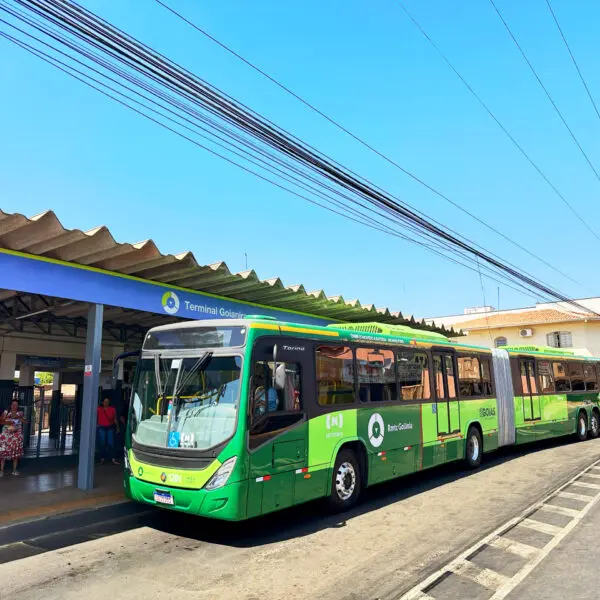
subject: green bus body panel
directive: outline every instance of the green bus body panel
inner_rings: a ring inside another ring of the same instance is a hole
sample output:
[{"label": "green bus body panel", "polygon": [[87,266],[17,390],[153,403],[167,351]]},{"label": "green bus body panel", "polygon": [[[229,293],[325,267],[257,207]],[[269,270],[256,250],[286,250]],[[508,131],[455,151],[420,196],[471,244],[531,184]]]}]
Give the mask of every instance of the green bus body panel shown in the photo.
[{"label": "green bus body panel", "polygon": [[[466,437],[470,427],[474,426],[481,430],[484,454],[498,448],[498,406],[495,398],[437,401],[355,404],[348,408],[326,413],[298,423],[249,452],[247,423],[251,361],[245,359],[240,388],[238,425],[232,439],[205,469],[172,469],[140,462],[131,448],[131,433],[127,432],[127,454],[131,470],[124,473],[125,494],[133,500],[173,510],[225,520],[242,520],[327,496],[330,492],[335,461],[342,446],[349,443],[362,445],[366,457],[367,479],[364,485],[371,485],[464,458]],[[589,419],[592,409],[598,406],[598,392],[533,396],[519,396],[514,398],[516,444],[575,433],[579,411],[585,410]],[[361,333],[359,326],[322,328],[266,321],[252,323],[248,330],[246,346],[247,358],[257,338],[280,334],[330,342],[378,343],[410,346],[415,340],[382,327],[379,335],[374,329]],[[237,457],[236,465],[226,485],[208,492],[204,487],[223,463],[233,457]],[[432,335],[421,344],[486,351],[475,346],[459,345]],[[174,506],[155,503],[154,494],[157,490],[170,492],[174,500]],[[557,357],[558,353],[532,349],[527,355]]]},{"label": "green bus body panel", "polygon": [[[247,518],[246,511],[246,506],[248,494],[248,481],[244,481],[226,485],[219,489],[213,491],[181,489],[170,486],[160,486],[140,480],[130,475],[125,481],[125,490],[126,496],[135,501],[173,510],[213,518],[235,521]],[[157,489],[170,492],[176,503],[172,506],[156,503],[154,499],[154,493]]]}]

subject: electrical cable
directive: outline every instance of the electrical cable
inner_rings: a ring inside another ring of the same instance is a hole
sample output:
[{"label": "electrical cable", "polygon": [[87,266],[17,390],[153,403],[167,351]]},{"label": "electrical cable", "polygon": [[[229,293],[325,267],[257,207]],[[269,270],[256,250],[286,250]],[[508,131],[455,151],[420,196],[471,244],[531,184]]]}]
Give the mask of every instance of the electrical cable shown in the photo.
[{"label": "electrical cable", "polygon": [[[208,84],[195,76],[189,77],[176,65],[167,59],[157,58],[156,53],[129,37],[120,34],[119,30],[80,7],[73,10],[72,5],[61,1],[29,1],[17,0],[17,4],[33,9],[35,13],[59,26],[71,35],[76,36],[124,64],[128,68],[133,69],[179,94],[189,101],[200,102],[204,110],[238,127],[246,134],[259,140],[305,167],[312,169],[322,177],[345,190],[368,201],[375,215],[379,211],[389,212],[388,218],[401,219],[407,226],[421,230],[425,235],[434,236],[449,248],[474,255],[487,263],[486,267],[496,268],[512,281],[525,288],[533,289],[588,311],[564,295],[542,284],[529,276],[482,252],[407,208],[393,201],[390,197],[367,184],[358,177],[328,161],[321,155],[310,151],[304,144],[296,142],[281,132],[279,128],[245,110],[243,106],[230,97],[224,97]],[[189,140],[219,156],[223,156],[183,135]],[[144,115],[179,135],[182,134],[148,116]],[[242,166],[247,172],[257,173]],[[275,182],[278,187],[288,190]]]},{"label": "electrical cable", "polygon": [[590,101],[599,120],[600,120],[600,112],[577,62],[558,20],[549,0],[545,0],[550,13],[554,21],[571,59]]},{"label": "electrical cable", "polygon": [[516,148],[569,210],[596,240],[600,241],[600,236],[589,224],[545,173],[506,127],[472,86],[458,70],[441,49],[416,19],[408,10],[401,0],[397,0],[399,5],[403,11],[424,37],[431,46],[463,84],[484,110],[488,114]]},{"label": "electrical cable", "polygon": [[390,164],[433,193],[499,236],[530,256],[569,280],[587,289],[588,288],[547,261],[505,234],[426,182],[418,176],[401,165],[377,149],[371,144],[360,137],[285,85],[222,42],[179,12],[171,7],[161,0],[154,0],[162,7],[232,55],[304,105],[363,146]]},{"label": "electrical cable", "polygon": [[544,92],[547,98],[567,130],[570,136],[580,151],[589,166],[600,183],[600,175],[592,163],[589,157],[583,148],[560,110],[532,64],[501,13],[493,0],[489,0],[494,9],[517,48],[540,86]]}]

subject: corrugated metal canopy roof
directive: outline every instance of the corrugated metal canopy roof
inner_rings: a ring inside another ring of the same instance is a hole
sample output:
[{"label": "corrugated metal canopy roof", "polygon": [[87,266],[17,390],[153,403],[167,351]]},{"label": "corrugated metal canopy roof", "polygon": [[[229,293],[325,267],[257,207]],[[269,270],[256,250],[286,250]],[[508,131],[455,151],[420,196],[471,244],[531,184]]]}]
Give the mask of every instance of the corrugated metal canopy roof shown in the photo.
[{"label": "corrugated metal canopy roof", "polygon": [[346,300],[342,295],[328,296],[323,290],[307,291],[302,284],[287,286],[277,277],[261,280],[253,270],[233,274],[224,262],[207,265],[200,264],[190,250],[177,255],[163,254],[152,240],[135,243],[118,243],[105,225],[86,231],[65,228],[52,210],[29,218],[17,213],[6,213],[0,210],[0,248],[4,248],[129,275],[144,279],[222,296],[242,301],[302,312],[342,321],[355,322],[375,321],[393,324],[404,324],[449,334],[454,331],[425,325],[424,321],[417,322],[413,317],[404,317],[401,313],[363,303],[356,299]]}]

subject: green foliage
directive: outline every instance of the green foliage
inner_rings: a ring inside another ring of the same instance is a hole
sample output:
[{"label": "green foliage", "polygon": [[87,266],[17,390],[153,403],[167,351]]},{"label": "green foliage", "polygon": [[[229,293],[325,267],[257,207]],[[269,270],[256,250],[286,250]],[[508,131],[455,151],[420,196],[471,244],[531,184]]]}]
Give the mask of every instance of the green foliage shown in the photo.
[{"label": "green foliage", "polygon": [[53,373],[47,372],[38,372],[35,376],[39,377],[40,385],[45,385],[52,384],[53,382]]}]

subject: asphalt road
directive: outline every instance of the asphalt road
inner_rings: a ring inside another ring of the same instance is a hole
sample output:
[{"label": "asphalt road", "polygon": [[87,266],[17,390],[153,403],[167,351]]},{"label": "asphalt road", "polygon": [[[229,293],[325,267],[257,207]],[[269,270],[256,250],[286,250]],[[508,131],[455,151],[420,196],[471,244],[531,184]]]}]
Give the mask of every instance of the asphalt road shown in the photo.
[{"label": "asphalt road", "polygon": [[[247,600],[290,598],[355,600],[396,599],[497,528],[558,487],[600,457],[600,439],[582,443],[554,442],[518,451],[502,452],[488,459],[483,468],[473,473],[453,465],[372,488],[359,508],[341,516],[328,515],[319,502],[242,524],[231,525],[160,511],[108,516],[87,523],[62,521],[57,532],[31,526],[22,540],[10,539],[0,549],[0,599],[91,600],[153,598],[201,599],[232,598]],[[565,583],[561,598],[598,597],[572,594],[568,590],[593,590],[593,577],[571,589],[568,576],[577,581],[572,556],[585,557],[591,567],[596,560],[594,533],[593,519],[596,508],[512,592],[509,598],[560,597],[539,592],[549,579],[543,572],[555,560],[563,570],[549,568],[549,573]],[[441,586],[433,598],[469,597],[469,586],[444,592]],[[538,586],[527,591],[524,586]]]}]

